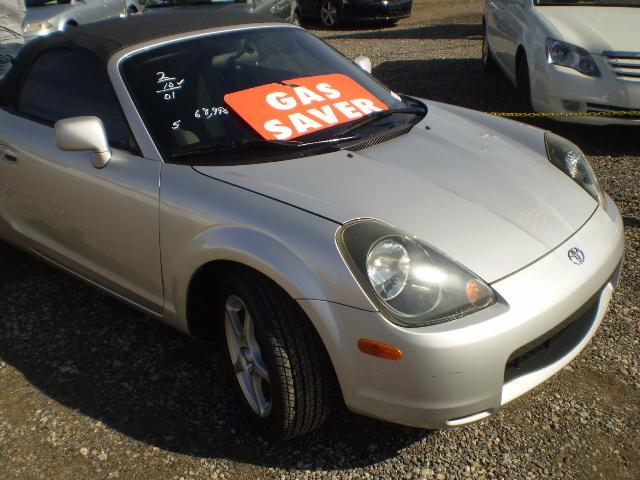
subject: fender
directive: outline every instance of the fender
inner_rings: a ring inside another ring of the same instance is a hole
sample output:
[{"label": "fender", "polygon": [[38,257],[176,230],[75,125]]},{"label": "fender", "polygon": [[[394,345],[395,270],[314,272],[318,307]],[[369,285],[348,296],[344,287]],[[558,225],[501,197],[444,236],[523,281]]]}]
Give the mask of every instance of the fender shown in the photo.
[{"label": "fender", "polygon": [[165,321],[176,328],[187,332],[187,299],[189,284],[193,276],[202,266],[214,261],[231,261],[253,268],[271,279],[294,299],[321,300],[343,304],[366,310],[376,311],[357,284],[341,257],[335,242],[335,234],[340,224],[298,208],[205,175],[187,166],[164,164],[162,173],[160,226]]}]

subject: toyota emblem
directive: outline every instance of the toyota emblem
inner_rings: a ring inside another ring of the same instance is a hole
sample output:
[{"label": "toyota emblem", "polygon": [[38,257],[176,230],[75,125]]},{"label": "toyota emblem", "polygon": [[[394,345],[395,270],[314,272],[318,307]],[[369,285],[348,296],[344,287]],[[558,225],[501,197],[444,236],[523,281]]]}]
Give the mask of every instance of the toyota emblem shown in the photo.
[{"label": "toyota emblem", "polygon": [[580,249],[576,247],[569,249],[568,253],[568,257],[574,264],[579,265],[583,263],[585,259],[585,255],[583,251]]}]

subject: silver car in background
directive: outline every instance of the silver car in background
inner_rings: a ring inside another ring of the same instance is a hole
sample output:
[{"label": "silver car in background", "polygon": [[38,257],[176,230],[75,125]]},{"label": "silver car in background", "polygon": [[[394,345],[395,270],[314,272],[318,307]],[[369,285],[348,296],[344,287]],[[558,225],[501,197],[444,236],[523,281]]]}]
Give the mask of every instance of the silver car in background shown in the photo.
[{"label": "silver car in background", "polygon": [[550,132],[463,108],[400,95],[374,80],[363,57],[355,64],[300,27],[266,17],[229,10],[175,10],[95,23],[26,46],[0,89],[0,236],[178,329],[222,348],[223,364],[212,366],[229,371],[242,408],[264,435],[283,439],[318,428],[341,398],[350,410],[395,423],[430,428],[461,426],[484,418],[556,373],[585,347],[602,321],[622,268],[623,224],[613,200],[602,191],[586,157],[576,145]]},{"label": "silver car in background", "polygon": [[135,0],[26,0],[27,12],[23,28],[25,41],[57,31],[62,31],[68,28],[91,22],[139,12],[139,3]]}]

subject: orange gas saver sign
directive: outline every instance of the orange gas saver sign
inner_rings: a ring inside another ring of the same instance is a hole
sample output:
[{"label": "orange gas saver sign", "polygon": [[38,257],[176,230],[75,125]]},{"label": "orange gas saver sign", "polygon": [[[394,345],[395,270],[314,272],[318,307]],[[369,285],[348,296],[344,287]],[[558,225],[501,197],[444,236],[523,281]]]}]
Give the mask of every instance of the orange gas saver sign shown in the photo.
[{"label": "orange gas saver sign", "polygon": [[352,79],[342,74],[329,74],[288,80],[278,83],[272,83],[224,95],[224,100],[235,112],[265,139],[274,140],[287,140],[354,120],[373,112],[388,109],[387,105]]}]

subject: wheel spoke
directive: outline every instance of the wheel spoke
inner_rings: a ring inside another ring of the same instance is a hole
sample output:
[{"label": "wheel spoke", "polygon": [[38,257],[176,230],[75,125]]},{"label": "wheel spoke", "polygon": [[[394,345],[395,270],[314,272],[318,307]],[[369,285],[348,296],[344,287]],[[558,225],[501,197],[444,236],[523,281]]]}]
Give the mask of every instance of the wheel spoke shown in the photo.
[{"label": "wheel spoke", "polygon": [[271,407],[271,403],[265,395],[262,382],[262,378],[257,375],[252,375],[252,384],[258,408],[261,416],[267,416],[270,412]]},{"label": "wheel spoke", "polygon": [[225,302],[225,325],[227,345],[233,369],[242,392],[248,404],[255,413],[262,417],[268,416],[271,410],[269,369],[262,356],[260,347],[255,334],[255,324],[243,300],[235,295],[230,295]]},{"label": "wheel spoke", "polygon": [[247,314],[244,305],[238,297],[230,296],[225,305],[225,315],[237,338],[239,344],[244,344],[243,323],[243,314]]},{"label": "wheel spoke", "polygon": [[255,375],[261,378],[270,383],[270,378],[267,367],[262,357],[260,351],[254,352],[253,357],[253,366]]},{"label": "wheel spoke", "polygon": [[245,371],[246,369],[242,359],[241,353],[240,355],[239,351],[233,363],[234,372],[235,372],[237,376],[238,374]]},{"label": "wheel spoke", "polygon": [[242,331],[241,333],[243,336],[247,345],[253,350],[253,345],[257,346],[257,342],[255,338],[254,328],[254,324],[252,319],[249,313],[245,309],[244,317],[244,321],[242,327]]},{"label": "wheel spoke", "polygon": [[260,403],[255,389],[254,376],[246,372],[243,372],[238,375],[238,381],[246,399],[250,406],[256,413],[260,412]]}]

